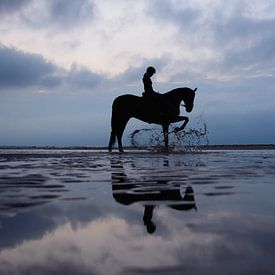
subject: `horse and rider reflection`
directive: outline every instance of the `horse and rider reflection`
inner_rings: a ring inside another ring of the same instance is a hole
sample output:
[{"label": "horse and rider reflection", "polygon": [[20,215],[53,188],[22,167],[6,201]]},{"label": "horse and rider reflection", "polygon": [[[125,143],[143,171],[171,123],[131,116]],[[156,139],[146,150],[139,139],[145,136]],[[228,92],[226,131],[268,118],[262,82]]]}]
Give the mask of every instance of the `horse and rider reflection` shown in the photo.
[{"label": "horse and rider reflection", "polygon": [[[170,208],[181,211],[185,211],[193,209],[197,210],[197,209],[194,197],[193,188],[180,183],[171,182],[167,179],[157,179],[151,178],[144,180],[129,179],[124,170],[123,162],[119,159],[111,159],[111,168],[112,188],[113,196],[116,202],[125,205],[130,205],[134,203],[142,203],[144,207],[143,222],[146,227],[148,233],[151,234],[155,232],[156,226],[152,219],[154,210],[157,205],[163,204]],[[170,165],[165,159],[164,166]],[[184,185],[184,190],[182,193],[181,189]]]}]

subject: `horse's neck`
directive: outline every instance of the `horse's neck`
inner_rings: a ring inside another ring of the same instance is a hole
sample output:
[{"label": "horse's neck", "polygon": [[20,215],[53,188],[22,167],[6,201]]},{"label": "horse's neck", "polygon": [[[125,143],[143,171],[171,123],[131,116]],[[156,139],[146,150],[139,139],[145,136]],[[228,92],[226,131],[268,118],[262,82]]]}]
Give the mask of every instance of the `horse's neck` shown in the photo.
[{"label": "horse's neck", "polygon": [[169,92],[171,93],[171,99],[173,102],[173,104],[178,105],[179,105],[184,98],[183,92],[179,90],[176,91],[172,92],[174,91]]}]

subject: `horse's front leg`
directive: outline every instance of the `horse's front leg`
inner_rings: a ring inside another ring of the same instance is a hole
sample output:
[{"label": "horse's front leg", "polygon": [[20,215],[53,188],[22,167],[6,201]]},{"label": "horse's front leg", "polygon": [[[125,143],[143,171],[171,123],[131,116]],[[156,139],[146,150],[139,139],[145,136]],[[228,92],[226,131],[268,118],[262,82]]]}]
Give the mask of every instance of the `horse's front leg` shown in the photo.
[{"label": "horse's front leg", "polygon": [[168,138],[168,134],[169,124],[163,124],[162,126],[163,130],[164,140],[165,145],[165,149],[168,150],[168,145],[169,141]]},{"label": "horse's front leg", "polygon": [[176,132],[178,132],[184,129],[189,121],[189,118],[185,116],[179,116],[172,122],[176,122],[183,121],[185,122],[179,127],[177,127],[173,130]]}]

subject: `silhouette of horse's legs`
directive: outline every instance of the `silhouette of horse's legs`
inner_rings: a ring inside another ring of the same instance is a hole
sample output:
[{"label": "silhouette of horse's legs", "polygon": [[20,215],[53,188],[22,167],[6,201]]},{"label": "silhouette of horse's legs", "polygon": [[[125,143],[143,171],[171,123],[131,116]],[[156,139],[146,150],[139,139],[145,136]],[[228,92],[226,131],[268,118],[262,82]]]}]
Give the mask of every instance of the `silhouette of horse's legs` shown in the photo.
[{"label": "silhouette of horse's legs", "polygon": [[168,150],[168,145],[169,141],[168,138],[168,134],[169,124],[163,124],[162,126],[163,130],[164,140],[165,145],[165,149]]},{"label": "silhouette of horse's legs", "polygon": [[121,151],[121,153],[125,151],[123,151],[122,142],[122,134],[121,134],[117,136],[118,140],[118,147],[120,153]]},{"label": "silhouette of horse's legs", "polygon": [[189,121],[189,118],[185,116],[179,116],[171,120],[172,124],[173,123],[181,121],[185,121],[184,122],[180,127],[176,127],[175,130],[176,131],[178,132],[179,131],[183,130],[186,126]]},{"label": "silhouette of horse's legs", "polygon": [[108,148],[109,152],[113,151],[112,150],[112,148],[115,142],[116,136],[114,132],[115,131],[111,131],[111,132]]},{"label": "silhouette of horse's legs", "polygon": [[123,152],[122,139],[123,133],[125,129],[127,122],[128,124],[129,118],[125,118],[124,120],[120,121],[120,124],[117,130],[116,129],[116,134],[118,142],[118,146],[119,152]]},{"label": "silhouette of horse's legs", "polygon": [[109,143],[108,148],[109,152],[111,152],[116,139],[117,136],[117,138],[119,151],[122,152],[123,152],[122,139],[123,131],[119,131],[119,133],[117,134],[113,133],[115,132],[113,131],[112,130]]}]

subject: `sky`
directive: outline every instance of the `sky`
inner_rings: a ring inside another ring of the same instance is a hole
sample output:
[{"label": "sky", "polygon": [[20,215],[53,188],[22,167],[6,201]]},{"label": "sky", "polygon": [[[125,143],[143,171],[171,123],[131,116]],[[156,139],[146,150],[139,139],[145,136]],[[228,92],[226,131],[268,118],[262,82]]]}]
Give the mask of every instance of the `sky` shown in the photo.
[{"label": "sky", "polygon": [[[143,91],[142,78],[147,66],[154,66],[158,72],[152,78],[155,91],[162,93],[178,87],[198,88],[192,113],[188,114],[190,121],[189,127],[197,127],[206,122],[210,144],[230,144],[275,143],[275,46],[275,0],[232,0],[228,1],[214,0],[80,0],[0,0],[0,145],[41,146],[104,146],[108,144],[110,129],[111,107],[115,97],[128,93],[140,96]],[[129,135],[134,129],[156,127],[133,119],[128,123],[124,137],[124,144],[129,142]],[[181,114],[186,115],[183,108]]]}]

